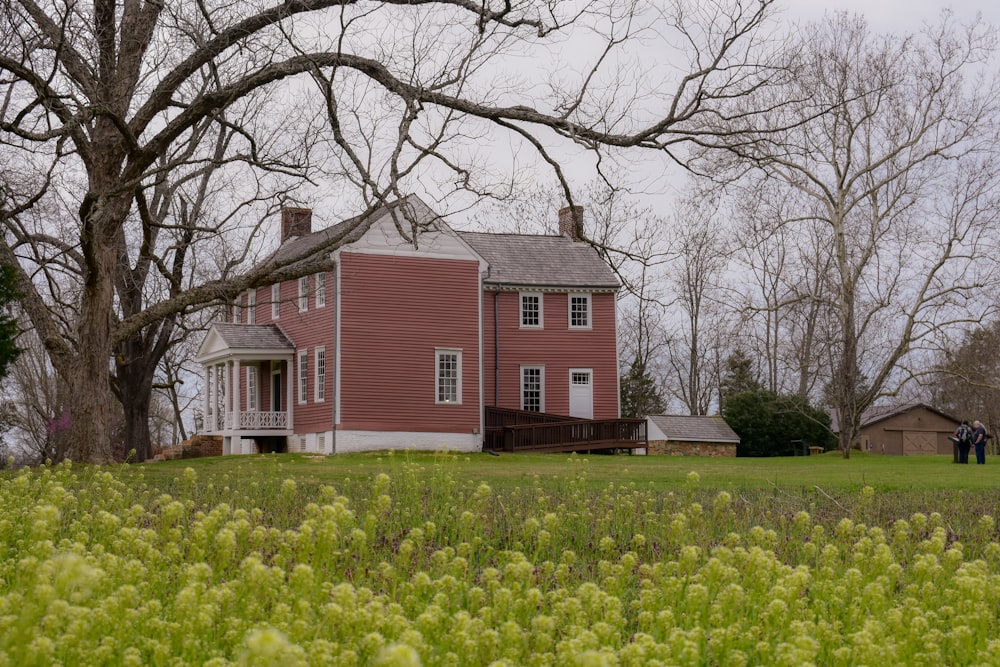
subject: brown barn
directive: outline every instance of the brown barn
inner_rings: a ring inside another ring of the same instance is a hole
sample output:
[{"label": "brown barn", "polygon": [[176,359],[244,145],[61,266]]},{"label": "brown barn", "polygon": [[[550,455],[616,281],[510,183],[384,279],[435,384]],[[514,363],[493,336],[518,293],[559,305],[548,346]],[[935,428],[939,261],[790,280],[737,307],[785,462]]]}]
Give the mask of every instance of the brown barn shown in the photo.
[{"label": "brown barn", "polygon": [[[900,406],[877,406],[865,411],[862,415],[858,444],[862,451],[892,455],[953,454],[953,445],[949,438],[962,421],[927,404],[917,403]],[[836,421],[831,428],[838,431]]]}]

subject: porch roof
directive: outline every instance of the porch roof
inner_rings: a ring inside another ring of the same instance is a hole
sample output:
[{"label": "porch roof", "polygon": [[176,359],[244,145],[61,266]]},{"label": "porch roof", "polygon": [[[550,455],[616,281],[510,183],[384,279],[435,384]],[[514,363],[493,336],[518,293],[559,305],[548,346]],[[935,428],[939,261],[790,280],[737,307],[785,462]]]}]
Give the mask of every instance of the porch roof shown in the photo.
[{"label": "porch roof", "polygon": [[231,357],[243,357],[259,359],[290,356],[296,347],[283,331],[276,324],[260,324],[215,323],[209,330],[195,358],[196,362],[204,364],[213,361]]}]

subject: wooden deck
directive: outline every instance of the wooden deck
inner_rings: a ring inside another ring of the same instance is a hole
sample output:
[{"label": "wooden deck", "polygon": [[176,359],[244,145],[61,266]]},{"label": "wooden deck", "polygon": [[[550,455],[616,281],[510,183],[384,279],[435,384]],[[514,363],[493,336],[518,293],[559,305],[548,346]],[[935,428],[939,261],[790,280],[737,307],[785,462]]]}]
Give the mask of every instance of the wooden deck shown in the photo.
[{"label": "wooden deck", "polygon": [[491,407],[486,407],[486,422],[487,428],[484,441],[484,449],[493,451],[514,452],[560,452],[610,450],[645,448],[648,443],[645,419],[613,419],[587,420],[559,415]]}]

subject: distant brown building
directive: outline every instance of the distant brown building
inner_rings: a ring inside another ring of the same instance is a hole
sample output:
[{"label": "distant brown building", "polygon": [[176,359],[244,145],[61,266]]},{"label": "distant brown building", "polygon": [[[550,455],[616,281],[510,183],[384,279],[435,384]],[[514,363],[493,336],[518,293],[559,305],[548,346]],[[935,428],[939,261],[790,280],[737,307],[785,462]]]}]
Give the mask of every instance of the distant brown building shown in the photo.
[{"label": "distant brown building", "polygon": [[[860,436],[857,443],[862,451],[892,455],[953,454],[953,445],[949,438],[962,421],[927,404],[918,403],[901,406],[876,406],[862,413]],[[832,429],[839,430],[835,418]]]},{"label": "distant brown building", "polygon": [[648,454],[653,455],[735,457],[740,438],[720,416],[656,415],[651,415],[647,417]]}]

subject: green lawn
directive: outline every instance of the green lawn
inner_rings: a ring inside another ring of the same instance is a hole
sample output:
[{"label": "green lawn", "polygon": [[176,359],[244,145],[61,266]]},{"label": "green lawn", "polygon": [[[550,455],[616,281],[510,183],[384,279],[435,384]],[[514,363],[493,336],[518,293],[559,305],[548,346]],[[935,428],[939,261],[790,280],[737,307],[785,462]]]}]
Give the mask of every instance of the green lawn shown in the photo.
[{"label": "green lawn", "polygon": [[169,462],[140,466],[149,483],[168,483],[187,466],[209,474],[252,475],[273,475],[336,485],[340,481],[420,468],[411,474],[428,475],[441,466],[465,480],[482,481],[499,488],[535,484],[558,487],[568,478],[584,473],[587,485],[597,489],[612,484],[633,483],[642,488],[667,491],[684,487],[688,473],[697,472],[702,489],[723,490],[779,489],[791,492],[817,488],[830,492],[845,492],[868,486],[880,491],[938,491],[953,490],[984,491],[1000,489],[1000,459],[990,458],[985,466],[954,464],[948,456],[895,457],[855,453],[848,460],[835,452],[809,457],[759,458],[724,458],[539,454],[498,455],[415,452],[411,451],[321,456],[299,454],[219,457]]}]

